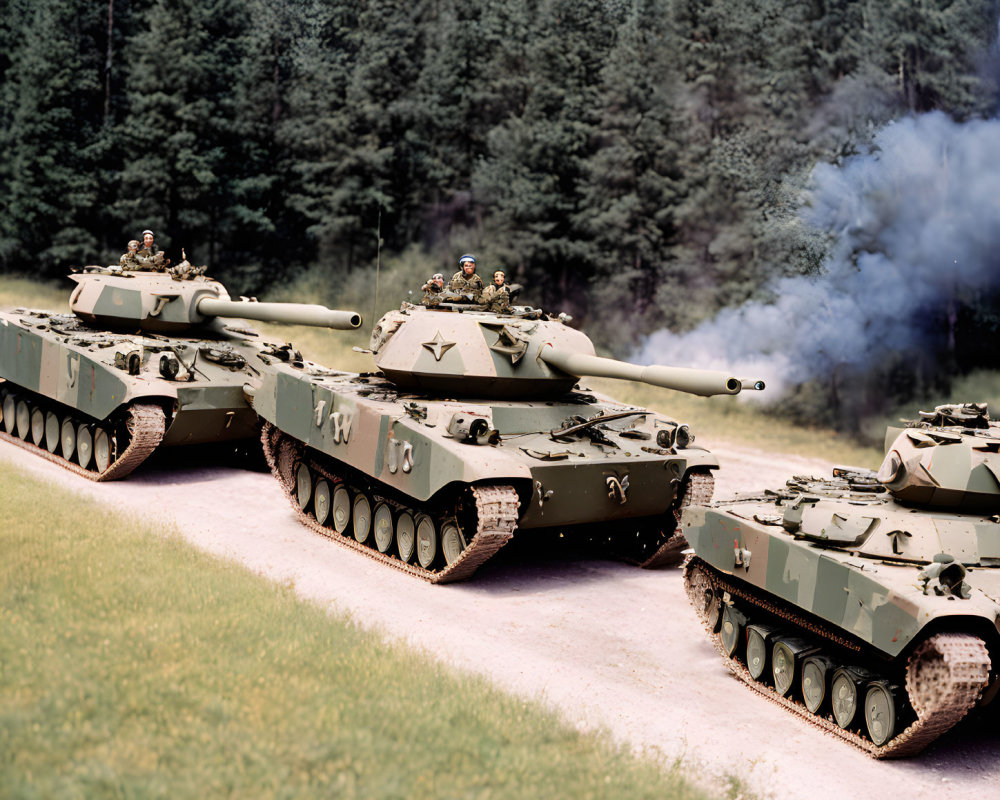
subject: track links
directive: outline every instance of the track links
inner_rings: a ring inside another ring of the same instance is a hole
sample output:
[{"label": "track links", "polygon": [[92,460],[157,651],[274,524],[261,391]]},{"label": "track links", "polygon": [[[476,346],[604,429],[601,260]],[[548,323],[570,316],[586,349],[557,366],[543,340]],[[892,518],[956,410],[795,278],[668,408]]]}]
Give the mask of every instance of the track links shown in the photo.
[{"label": "track links", "polygon": [[54,463],[75,474],[96,482],[101,482],[122,479],[133,471],[156,449],[163,437],[165,430],[165,418],[163,410],[158,405],[134,403],[129,407],[129,417],[125,423],[130,435],[129,444],[109,466],[102,473],[87,469],[39,446],[4,431],[0,431],[0,438],[50,462]]},{"label": "track links", "polygon": [[[332,482],[344,482],[341,478],[331,472],[327,466],[305,456],[305,448],[299,443],[265,421],[261,436],[265,459],[292,506],[300,522],[312,530],[331,539],[339,544],[401,571],[435,584],[457,582],[469,578],[479,566],[491,557],[511,539],[517,522],[519,503],[515,489],[509,486],[472,486],[471,490],[476,504],[477,530],[461,554],[453,563],[438,571],[427,570],[415,564],[408,563],[357,541],[352,536],[339,534],[333,529],[319,524],[315,517],[301,508],[295,494],[295,467],[304,461],[314,475],[321,476]],[[372,496],[375,503],[386,498]]]},{"label": "track links", "polygon": [[639,563],[640,568],[648,569],[679,565],[683,558],[682,552],[687,546],[687,542],[681,531],[681,515],[684,508],[691,505],[702,505],[711,502],[714,490],[714,476],[709,472],[690,472],[684,484],[683,494],[673,509],[675,524],[673,532],[651,557]]},{"label": "track links", "polygon": [[[824,731],[852,744],[875,758],[899,758],[915,755],[956,724],[975,706],[988,680],[990,659],[984,642],[977,637],[956,633],[944,633],[931,636],[914,651],[906,666],[906,687],[910,703],[917,714],[917,720],[881,747],[853,732],[842,728],[831,719],[813,714],[802,703],[780,694],[771,687],[754,679],[744,664],[726,654],[719,636],[712,630],[703,613],[705,589],[711,587],[718,597],[723,591],[749,600],[747,591],[741,591],[698,558],[692,558],[684,568],[685,587],[689,600],[698,612],[713,644],[732,672],[758,694],[797,714]],[[804,618],[785,610],[780,616],[820,639],[832,640],[841,645],[845,640],[830,635]],[[749,601],[759,607],[774,608],[773,603]]]}]

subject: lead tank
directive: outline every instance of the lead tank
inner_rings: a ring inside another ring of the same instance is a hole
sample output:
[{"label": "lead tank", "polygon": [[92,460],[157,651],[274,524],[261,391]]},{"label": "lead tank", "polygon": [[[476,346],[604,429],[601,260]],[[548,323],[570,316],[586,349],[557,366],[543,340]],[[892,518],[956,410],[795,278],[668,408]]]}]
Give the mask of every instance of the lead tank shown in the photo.
[{"label": "lead tank", "polygon": [[909,756],[919,752],[978,705],[989,705],[997,693],[997,662],[1000,655],[1000,431],[983,404],[941,406],[905,427],[887,430],[885,458],[878,472],[853,468],[836,468],[831,479],[793,478],[780,490],[684,510],[682,528],[693,553],[684,573],[688,595],[728,668],[758,693],[878,758]]},{"label": "lead tank", "polygon": [[514,535],[586,529],[624,557],[648,567],[677,562],[683,542],[674,534],[681,505],[710,500],[717,459],[695,443],[689,427],[665,415],[599,395],[579,383],[582,376],[607,375],[703,395],[739,393],[745,385],[763,389],[762,381],[744,382],[726,373],[658,366],[642,367],[597,357],[590,339],[558,318],[524,306],[495,314],[476,306],[445,302],[429,307],[407,304],[381,318],[373,330],[370,347],[375,369],[362,375],[313,367],[296,370],[283,366],[264,376],[259,387],[248,386],[255,410],[264,420],[264,452],[303,522],[311,528],[384,563],[437,583],[466,579]]},{"label": "lead tank", "polygon": [[361,326],[361,315],[309,305],[232,301],[222,285],[186,262],[169,271],[134,271],[92,266],[70,276],[77,284],[70,298],[71,315],[19,308],[0,313],[0,437],[98,482],[121,478],[133,471],[156,447],[239,440],[259,437],[259,423],[242,390],[278,362],[293,369],[306,365],[290,345],[265,342],[240,320],[252,319],[349,329]]}]

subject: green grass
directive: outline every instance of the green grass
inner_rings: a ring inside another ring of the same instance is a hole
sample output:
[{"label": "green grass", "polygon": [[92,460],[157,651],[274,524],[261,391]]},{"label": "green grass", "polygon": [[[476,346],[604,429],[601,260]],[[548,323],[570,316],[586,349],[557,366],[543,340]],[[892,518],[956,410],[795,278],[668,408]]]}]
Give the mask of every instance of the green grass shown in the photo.
[{"label": "green grass", "polygon": [[60,284],[35,281],[22,276],[1,275],[0,280],[0,309],[7,309],[15,307],[22,307],[47,310],[62,313],[69,313],[69,298],[75,284],[68,280]]},{"label": "green grass", "polygon": [[704,797],[676,771],[633,756],[603,735],[578,733],[538,705],[498,692],[484,679],[462,675],[296,598],[291,587],[273,584],[236,565],[203,554],[174,535],[160,533],[145,522],[107,512],[96,503],[26,477],[0,461],[0,506],[6,511],[0,545],[0,797],[290,797],[328,795],[347,797]]}]

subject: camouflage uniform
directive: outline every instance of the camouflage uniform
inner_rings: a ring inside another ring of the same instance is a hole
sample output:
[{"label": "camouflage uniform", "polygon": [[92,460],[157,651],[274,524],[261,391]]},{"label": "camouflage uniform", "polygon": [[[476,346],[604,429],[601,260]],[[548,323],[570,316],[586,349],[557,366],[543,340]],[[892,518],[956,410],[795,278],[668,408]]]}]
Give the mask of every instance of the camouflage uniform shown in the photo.
[{"label": "camouflage uniform", "polygon": [[[137,261],[137,250],[139,242],[136,240],[131,240],[128,245],[128,250],[120,257],[119,268],[124,269],[133,270],[138,268]],[[132,249],[134,244],[136,249]]]},{"label": "camouflage uniform", "polygon": [[503,313],[509,310],[511,297],[508,284],[498,286],[495,284],[491,284],[485,288],[481,294],[479,302],[484,305],[486,305],[488,310],[495,313]]},{"label": "camouflage uniform", "polygon": [[474,272],[468,277],[462,269],[455,273],[451,279],[448,287],[449,291],[459,294],[467,295],[471,293],[474,302],[479,302],[480,296],[485,285],[479,275]]},{"label": "camouflage uniform", "polygon": [[[444,291],[443,276],[439,273],[432,276],[432,279],[425,283],[422,287],[424,295],[422,302],[423,305],[434,306],[441,302],[440,294]],[[436,279],[440,279],[442,284],[435,283]]]},{"label": "camouflage uniform", "polygon": [[150,249],[142,248],[135,255],[133,269],[139,270],[160,271],[166,268],[166,263],[164,251],[160,251],[152,252]]}]

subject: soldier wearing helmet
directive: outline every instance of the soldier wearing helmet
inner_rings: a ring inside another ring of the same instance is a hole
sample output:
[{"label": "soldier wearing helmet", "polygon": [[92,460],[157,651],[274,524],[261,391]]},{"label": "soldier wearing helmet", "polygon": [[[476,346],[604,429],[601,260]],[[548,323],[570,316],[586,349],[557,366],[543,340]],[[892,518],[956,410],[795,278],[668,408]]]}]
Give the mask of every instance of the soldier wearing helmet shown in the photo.
[{"label": "soldier wearing helmet", "polygon": [[476,261],[474,255],[466,254],[459,259],[460,270],[452,277],[448,287],[451,292],[465,296],[470,302],[479,302],[480,296],[484,286],[482,279],[475,273]]}]

